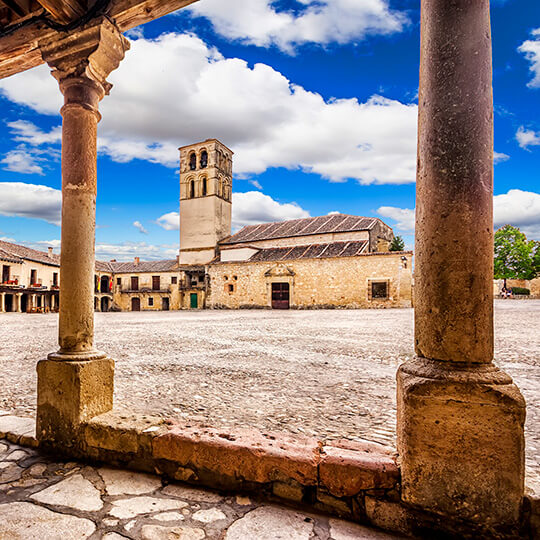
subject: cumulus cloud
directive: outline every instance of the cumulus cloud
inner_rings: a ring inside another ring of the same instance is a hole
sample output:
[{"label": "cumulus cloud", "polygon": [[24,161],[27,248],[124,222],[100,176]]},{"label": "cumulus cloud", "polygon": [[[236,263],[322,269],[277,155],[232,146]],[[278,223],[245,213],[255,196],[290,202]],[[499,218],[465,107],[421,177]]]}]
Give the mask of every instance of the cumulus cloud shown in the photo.
[{"label": "cumulus cloud", "polygon": [[46,186],[15,182],[0,182],[0,215],[42,219],[56,225],[60,225],[61,219],[61,191]]},{"label": "cumulus cloud", "polygon": [[133,226],[142,234],[148,234],[148,232],[144,227],[140,221],[135,221],[134,223],[133,221]]},{"label": "cumulus cloud", "polygon": [[43,168],[38,164],[36,156],[34,154],[23,147],[21,147],[16,149],[9,151],[0,162],[3,166],[4,170],[25,174],[36,174],[43,175]]},{"label": "cumulus cloud", "polygon": [[167,244],[160,244],[156,245],[143,242],[104,243],[98,242],[95,247],[96,259],[106,261],[113,259],[120,261],[127,261],[132,260],[136,257],[146,260],[174,259],[178,253],[178,246]]},{"label": "cumulus cloud", "polygon": [[539,28],[532,31],[532,35],[533,39],[525,41],[518,49],[519,52],[523,53],[529,62],[531,63],[530,70],[533,76],[532,80],[528,84],[528,86],[534,88],[540,88],[540,28]]},{"label": "cumulus cloud", "polygon": [[[169,33],[154,39],[135,39],[126,58],[110,77],[115,86],[110,95],[100,105],[103,116],[99,129],[100,151],[121,162],[142,159],[172,167],[178,167],[178,147],[211,137],[220,139],[235,151],[235,174],[246,177],[262,172],[271,167],[283,167],[317,173],[332,181],[355,179],[363,184],[402,184],[414,181],[416,146],[417,106],[375,95],[362,104],[356,99],[326,99],[295,84],[268,65],[258,64],[251,67],[239,58],[226,58],[194,35]],[[45,65],[0,81],[0,92],[14,102],[26,105],[43,114],[57,114],[61,105],[61,94]],[[351,4],[375,4],[371,1]]]},{"label": "cumulus cloud", "polygon": [[[494,206],[494,227],[498,228],[506,224],[510,224],[519,228],[531,239],[540,239],[540,193],[525,191],[517,189],[511,189],[507,193],[494,196],[493,202]],[[380,215],[391,219],[396,222],[396,227],[401,231],[406,232],[410,232],[414,231],[414,225],[415,209],[392,207],[381,207],[376,211]]]},{"label": "cumulus cloud", "polygon": [[415,209],[402,208],[389,206],[382,206],[377,209],[377,213],[383,217],[390,218],[396,222],[396,227],[402,232],[413,232],[415,228]]},{"label": "cumulus cloud", "polygon": [[510,159],[510,156],[506,154],[497,152],[494,152],[494,163],[496,164],[507,161]]},{"label": "cumulus cloud", "polygon": [[[266,222],[281,221],[309,217],[309,212],[303,209],[296,203],[281,203],[273,199],[269,196],[257,191],[242,193],[233,193],[232,198],[232,226],[233,230],[237,230],[245,226]],[[179,230],[179,212],[170,212],[159,217],[156,221],[161,227],[167,230]]]},{"label": "cumulus cloud", "polygon": [[264,47],[274,45],[287,52],[292,52],[296,46],[308,43],[326,44],[335,43],[341,44],[361,40],[370,35],[390,34],[401,31],[408,21],[404,14],[390,9],[387,0],[298,0],[302,7],[294,11],[277,11],[274,0],[205,0],[185,8],[195,16],[201,16],[210,20],[216,32],[229,39]]},{"label": "cumulus cloud", "polygon": [[45,132],[31,122],[22,120],[10,122],[6,124],[13,134],[14,135],[13,140],[20,142],[27,143],[31,145],[40,145],[44,144],[57,143],[61,141],[62,128],[59,126],[54,127],[51,131]]},{"label": "cumulus cloud", "polygon": [[521,125],[516,134],[516,139],[520,147],[527,150],[531,146],[540,146],[540,132],[536,132],[532,130],[528,129]]}]

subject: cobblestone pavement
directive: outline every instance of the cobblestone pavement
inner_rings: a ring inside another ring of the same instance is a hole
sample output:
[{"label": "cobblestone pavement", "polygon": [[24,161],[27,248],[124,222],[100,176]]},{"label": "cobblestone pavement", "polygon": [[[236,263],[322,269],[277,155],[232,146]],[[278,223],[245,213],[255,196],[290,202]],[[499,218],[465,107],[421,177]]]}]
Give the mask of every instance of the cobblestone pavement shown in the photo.
[{"label": "cobblestone pavement", "polygon": [[[395,444],[395,375],[398,365],[413,355],[413,311],[409,309],[381,310],[265,311],[202,311],[123,313],[96,314],[96,345],[116,360],[115,408],[125,410],[191,418],[217,427],[236,425],[257,427],[266,430],[283,430],[326,438],[346,437],[370,439],[386,444]],[[496,300],[496,363],[513,377],[528,402],[527,425],[527,464],[529,477],[540,484],[540,301]],[[0,407],[22,415],[33,415],[36,383],[35,362],[56,348],[57,315],[1,314],[0,322]]]},{"label": "cobblestone pavement", "polygon": [[371,539],[393,540],[396,536],[341,520],[258,502],[248,497],[208,491],[177,484],[164,485],[159,477],[104,467],[94,467],[71,462],[54,462],[40,455],[37,451],[0,441],[0,539],[21,540],[126,540],[201,540],[205,539],[240,540],[347,540]]}]

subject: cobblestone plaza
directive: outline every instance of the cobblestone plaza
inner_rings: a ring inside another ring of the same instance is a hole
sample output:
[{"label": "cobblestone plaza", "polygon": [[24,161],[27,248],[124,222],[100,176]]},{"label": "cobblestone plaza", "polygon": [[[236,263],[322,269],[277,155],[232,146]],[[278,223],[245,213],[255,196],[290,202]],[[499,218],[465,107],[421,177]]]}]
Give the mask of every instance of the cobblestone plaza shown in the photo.
[{"label": "cobblestone plaza", "polygon": [[[107,351],[116,362],[115,389],[115,409],[191,419],[216,427],[249,426],[264,430],[283,431],[329,439],[340,438],[365,438],[393,446],[395,434],[395,375],[398,364],[413,356],[413,311],[409,309],[386,310],[264,311],[257,310],[96,314],[96,342],[98,349]],[[540,301],[500,300],[495,306],[496,364],[510,374],[522,390],[528,405],[526,427],[528,483],[540,484],[540,357]],[[35,410],[36,362],[56,347],[57,315],[38,315],[4,314],[0,320],[0,408],[20,415],[33,416]]]}]

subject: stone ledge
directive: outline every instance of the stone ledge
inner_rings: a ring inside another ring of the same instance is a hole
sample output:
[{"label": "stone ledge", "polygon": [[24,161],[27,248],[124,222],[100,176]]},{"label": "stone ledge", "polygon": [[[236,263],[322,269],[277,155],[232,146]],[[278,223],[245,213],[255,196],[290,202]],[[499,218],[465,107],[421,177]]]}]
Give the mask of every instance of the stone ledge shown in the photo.
[{"label": "stone ledge", "polygon": [[38,442],[35,436],[35,420],[32,418],[19,417],[11,415],[0,415],[0,439],[4,438],[13,443],[34,448],[38,447]]}]

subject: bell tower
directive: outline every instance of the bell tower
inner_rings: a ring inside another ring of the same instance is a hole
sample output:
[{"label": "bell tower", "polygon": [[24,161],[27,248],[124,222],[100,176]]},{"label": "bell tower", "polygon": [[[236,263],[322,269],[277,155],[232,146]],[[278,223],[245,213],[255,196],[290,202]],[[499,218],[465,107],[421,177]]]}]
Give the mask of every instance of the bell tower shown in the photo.
[{"label": "bell tower", "polygon": [[179,260],[180,264],[204,264],[210,262],[215,256],[217,243],[231,234],[232,161],[232,151],[216,139],[209,139],[203,142],[185,146],[180,148],[180,255]]}]

